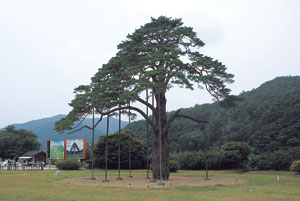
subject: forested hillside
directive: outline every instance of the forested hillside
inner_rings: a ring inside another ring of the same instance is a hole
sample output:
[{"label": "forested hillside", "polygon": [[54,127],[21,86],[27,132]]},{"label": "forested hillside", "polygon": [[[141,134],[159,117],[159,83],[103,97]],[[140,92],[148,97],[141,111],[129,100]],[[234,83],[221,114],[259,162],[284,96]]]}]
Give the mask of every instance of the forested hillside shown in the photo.
[{"label": "forested hillside", "polygon": [[[205,128],[208,138],[208,146],[217,148],[229,141],[247,142],[253,149],[253,153],[273,152],[277,150],[282,150],[289,149],[300,146],[300,76],[279,77],[263,84],[259,87],[250,91],[240,94],[245,100],[238,103],[236,107],[232,108],[221,108],[217,103],[209,104],[197,105],[191,108],[183,109],[183,113],[209,121]],[[205,143],[203,133],[201,130],[201,125],[186,119],[177,119],[169,130],[169,140],[171,152],[196,151],[203,150]],[[139,139],[145,140],[146,136],[145,131],[146,125],[145,121],[138,121],[131,124],[131,129],[136,132]],[[151,135],[151,127],[150,130],[150,137]]]}]

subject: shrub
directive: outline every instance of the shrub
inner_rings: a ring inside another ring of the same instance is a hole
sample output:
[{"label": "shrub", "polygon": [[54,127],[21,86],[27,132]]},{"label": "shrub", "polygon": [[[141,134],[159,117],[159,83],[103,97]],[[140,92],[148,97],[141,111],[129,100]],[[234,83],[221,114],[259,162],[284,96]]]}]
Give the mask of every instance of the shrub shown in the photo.
[{"label": "shrub", "polygon": [[[120,158],[120,163],[121,169],[129,169],[129,148],[128,143],[130,139],[131,145],[131,149],[130,147],[131,155],[131,169],[141,169],[146,168],[146,159],[145,155],[146,151],[144,143],[136,138],[134,133],[128,130],[122,130],[120,137],[120,147],[121,151]],[[94,168],[105,168],[106,144],[106,139],[108,143],[108,169],[118,169],[118,147],[119,135],[117,131],[117,133],[110,135],[107,137],[104,135],[100,136],[98,141],[95,145],[94,152],[94,161],[95,159]]]},{"label": "shrub", "polygon": [[257,164],[257,169],[262,170],[274,170],[275,168],[274,162],[276,161],[276,155],[273,153],[268,152],[261,154],[259,158],[257,160],[256,166]]},{"label": "shrub", "polygon": [[204,167],[205,167],[203,162],[204,160],[204,154],[201,152],[183,152],[181,153],[172,154],[171,156],[171,160],[174,160],[179,162],[181,169],[190,170],[198,170]]},{"label": "shrub", "polygon": [[274,165],[274,169],[277,170],[289,170],[289,166],[290,167],[293,160],[293,159],[289,151],[283,150],[279,150],[275,152],[276,159]]},{"label": "shrub", "polygon": [[237,142],[228,142],[221,147],[224,152],[224,167],[222,167],[226,169],[237,168],[245,168],[245,163],[246,165],[248,161],[248,157],[251,151],[251,149],[249,145],[245,143]]},{"label": "shrub", "polygon": [[298,161],[293,161],[290,167],[291,172],[292,171],[295,171],[299,173],[300,175],[300,160],[296,160]]},{"label": "shrub", "polygon": [[[223,169],[224,165],[224,151],[222,150],[212,150],[207,153],[208,155],[208,168],[211,169]],[[205,158],[204,156],[203,163],[203,169],[205,169]]]},{"label": "shrub", "polygon": [[75,160],[59,160],[55,162],[56,167],[60,170],[79,170],[80,166],[81,166],[80,162],[79,162]]},{"label": "shrub", "polygon": [[[172,153],[171,156],[171,160],[173,160],[177,161],[180,165],[180,169],[189,170],[198,170],[202,169],[203,170],[205,169],[205,165],[206,159],[205,154],[202,150],[202,152],[198,151],[200,152],[190,152]],[[224,151],[220,150],[210,150],[212,151],[208,151],[207,156],[208,154],[208,169],[222,169],[224,166]]]},{"label": "shrub", "polygon": [[176,171],[180,169],[180,165],[178,161],[172,160],[170,160],[169,163],[169,171],[172,172],[178,172]]},{"label": "shrub", "polygon": [[258,165],[257,165],[259,161],[260,155],[251,155],[249,156],[249,160],[247,164],[247,165],[250,171],[251,170],[256,170],[258,169]]}]

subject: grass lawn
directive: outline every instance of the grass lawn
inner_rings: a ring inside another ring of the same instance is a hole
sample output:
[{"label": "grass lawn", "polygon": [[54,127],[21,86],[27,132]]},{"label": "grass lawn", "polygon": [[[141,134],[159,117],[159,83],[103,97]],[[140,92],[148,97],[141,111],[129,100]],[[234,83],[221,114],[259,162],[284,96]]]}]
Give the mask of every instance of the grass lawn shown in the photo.
[{"label": "grass lawn", "polygon": [[[60,200],[141,200],[209,200],[224,201],[228,200],[233,201],[239,200],[248,201],[257,200],[261,201],[276,200],[286,201],[291,200],[300,201],[300,176],[292,172],[268,171],[258,171],[243,173],[239,173],[235,171],[210,171],[209,176],[215,178],[239,178],[248,180],[245,184],[227,185],[220,185],[208,187],[199,186],[199,187],[190,186],[155,188],[144,188],[99,186],[88,186],[68,184],[64,184],[57,182],[62,179],[77,177],[90,177],[91,173],[90,170],[68,171],[62,171],[60,176],[55,175],[55,170],[45,170],[43,171],[0,171],[0,200]],[[188,177],[198,177],[202,180],[205,176],[205,171],[180,171],[172,175]],[[133,170],[132,175],[141,176],[146,175],[146,170]],[[94,176],[104,176],[104,170],[94,170]],[[108,176],[117,176],[117,171],[110,171]],[[128,176],[128,171],[122,171],[120,175],[124,177]],[[279,182],[275,179],[278,174],[280,178]]]}]

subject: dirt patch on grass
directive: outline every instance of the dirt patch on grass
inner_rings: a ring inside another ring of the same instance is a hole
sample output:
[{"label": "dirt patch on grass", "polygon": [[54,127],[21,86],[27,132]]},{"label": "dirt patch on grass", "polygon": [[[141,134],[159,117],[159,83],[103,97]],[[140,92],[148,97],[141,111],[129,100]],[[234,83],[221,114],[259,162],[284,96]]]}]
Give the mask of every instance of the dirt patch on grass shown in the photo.
[{"label": "dirt patch on grass", "polygon": [[[159,185],[160,181],[158,180],[155,182],[151,182],[151,180],[146,178],[142,176],[136,176],[132,178],[122,177],[122,180],[116,180],[116,177],[108,177],[109,182],[103,182],[104,177],[96,177],[96,180],[92,180],[89,178],[71,178],[65,179],[60,181],[60,183],[69,184],[88,185],[97,186],[110,186],[127,187],[150,188],[158,188],[163,186]],[[203,178],[195,177],[172,177],[167,181],[163,181],[165,187],[180,186],[219,186],[233,184],[241,184],[246,182],[248,180],[244,179],[221,178],[211,178],[208,180],[204,180]]]}]

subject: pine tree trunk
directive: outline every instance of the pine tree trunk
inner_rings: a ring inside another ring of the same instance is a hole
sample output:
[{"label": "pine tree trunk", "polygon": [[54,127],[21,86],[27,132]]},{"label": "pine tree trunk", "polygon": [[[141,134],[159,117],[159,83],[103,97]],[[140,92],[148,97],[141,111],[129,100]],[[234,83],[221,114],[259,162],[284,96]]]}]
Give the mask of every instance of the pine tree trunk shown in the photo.
[{"label": "pine tree trunk", "polygon": [[[158,125],[159,117],[160,116],[156,115],[156,129],[155,129],[152,143],[152,175],[153,179],[155,179],[159,180],[160,178],[160,152],[159,127]],[[164,180],[168,180],[169,178],[169,152],[170,150],[168,140],[168,131],[166,131],[161,133],[161,157],[162,175],[162,179]],[[162,93],[160,96],[160,100],[156,95],[156,102],[161,104],[161,111],[160,113],[161,115],[160,121],[161,119],[161,125],[162,131],[167,122],[166,111],[166,101],[165,94]],[[158,107],[157,110],[158,112]]]},{"label": "pine tree trunk", "polygon": [[[155,133],[155,137],[153,138],[152,157],[152,174],[153,178],[159,180],[160,178],[160,148],[159,137],[158,133]],[[165,135],[162,135],[162,144],[161,153],[162,161],[161,159],[162,171],[162,179],[164,180],[168,180],[169,176],[169,146],[166,133]]]}]

